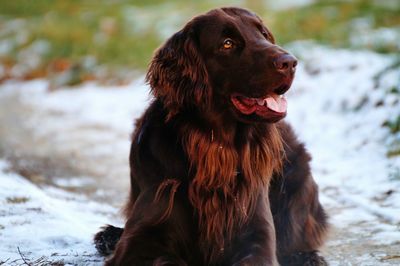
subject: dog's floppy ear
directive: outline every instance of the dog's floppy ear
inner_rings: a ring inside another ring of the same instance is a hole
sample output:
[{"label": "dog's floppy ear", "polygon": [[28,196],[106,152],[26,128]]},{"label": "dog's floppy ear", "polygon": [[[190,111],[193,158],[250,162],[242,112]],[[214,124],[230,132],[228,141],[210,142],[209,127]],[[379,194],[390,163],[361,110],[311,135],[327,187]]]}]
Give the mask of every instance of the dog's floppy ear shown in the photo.
[{"label": "dog's floppy ear", "polygon": [[176,33],[162,46],[157,50],[149,68],[146,78],[150,85],[153,94],[162,100],[169,112],[169,118],[184,108],[197,106],[201,108],[207,105],[211,96],[208,80],[208,75],[201,56],[198,50],[198,44],[193,24],[196,22],[191,21],[180,31]]}]

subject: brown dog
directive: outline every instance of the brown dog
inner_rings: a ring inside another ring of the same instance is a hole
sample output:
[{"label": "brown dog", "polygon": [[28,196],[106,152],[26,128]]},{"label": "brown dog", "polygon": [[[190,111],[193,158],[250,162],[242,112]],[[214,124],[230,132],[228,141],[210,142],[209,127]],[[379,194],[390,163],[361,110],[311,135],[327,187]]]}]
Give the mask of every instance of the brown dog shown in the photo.
[{"label": "brown dog", "polygon": [[133,135],[130,158],[131,174],[131,188],[130,199],[125,210],[127,221],[124,229],[109,226],[95,236],[97,249],[103,254],[109,254],[115,249],[113,256],[107,261],[106,265],[279,265],[326,265],[325,260],[317,254],[317,250],[323,242],[327,227],[326,215],[318,200],[318,190],[310,172],[309,162],[310,157],[289,126],[280,120],[286,116],[286,101],[283,95],[291,86],[297,62],[296,58],[275,44],[273,36],[254,13],[238,8],[220,8],[196,17],[166,42],[156,53],[151,63],[147,76],[155,99],[136,125],[136,129]]}]

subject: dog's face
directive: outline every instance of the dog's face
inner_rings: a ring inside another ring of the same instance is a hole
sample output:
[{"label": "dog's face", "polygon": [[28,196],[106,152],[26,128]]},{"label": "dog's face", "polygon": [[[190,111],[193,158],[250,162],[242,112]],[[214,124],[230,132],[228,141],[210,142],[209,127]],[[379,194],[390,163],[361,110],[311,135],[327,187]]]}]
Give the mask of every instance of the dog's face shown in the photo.
[{"label": "dog's face", "polygon": [[286,116],[286,101],[283,95],[289,88],[293,80],[296,64],[296,59],[281,48],[274,44],[274,38],[270,32],[256,15],[245,10],[235,9],[212,10],[203,21],[199,36],[199,49],[203,57],[215,95],[223,99],[235,115],[242,120],[260,120],[274,122]]},{"label": "dog's face", "polygon": [[[195,18],[186,25],[184,29],[176,34],[161,48],[153,61],[148,77],[156,95],[169,99],[170,91],[178,92],[183,97],[191,97],[192,102],[199,107],[207,102],[208,108],[214,108],[219,111],[223,110],[226,114],[244,122],[262,121],[267,122],[275,122],[285,117],[287,106],[286,99],[282,96],[290,87],[293,80],[297,61],[293,56],[275,44],[274,38],[258,16],[246,10],[237,8],[223,8],[214,10]],[[154,69],[161,73],[168,68],[168,76],[174,76],[173,78],[154,74]],[[189,101],[182,98],[181,105],[190,105]],[[171,60],[174,56],[176,66],[171,68]],[[172,82],[162,82],[162,78],[170,78]],[[176,100],[180,99],[178,95],[173,95]],[[183,52],[183,56],[179,58],[178,54]],[[166,61],[162,58],[171,57]],[[155,90],[158,86],[162,90]],[[177,83],[176,78],[181,79]],[[166,91],[165,87],[170,87]]]}]

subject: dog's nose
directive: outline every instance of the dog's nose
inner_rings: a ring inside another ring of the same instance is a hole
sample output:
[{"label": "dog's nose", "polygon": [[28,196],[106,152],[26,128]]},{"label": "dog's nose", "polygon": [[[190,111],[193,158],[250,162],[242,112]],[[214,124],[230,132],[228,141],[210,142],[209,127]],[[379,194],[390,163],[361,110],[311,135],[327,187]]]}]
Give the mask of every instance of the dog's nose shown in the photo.
[{"label": "dog's nose", "polygon": [[297,65],[297,59],[293,56],[289,54],[282,54],[275,59],[274,64],[274,65],[278,71],[283,73],[286,75],[293,74]]}]

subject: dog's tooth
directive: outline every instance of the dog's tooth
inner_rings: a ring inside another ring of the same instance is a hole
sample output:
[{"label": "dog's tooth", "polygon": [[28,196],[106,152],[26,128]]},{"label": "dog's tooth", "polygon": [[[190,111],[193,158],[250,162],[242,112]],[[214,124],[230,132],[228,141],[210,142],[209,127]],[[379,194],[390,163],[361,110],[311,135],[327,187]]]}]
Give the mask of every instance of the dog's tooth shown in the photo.
[{"label": "dog's tooth", "polygon": [[263,106],[265,102],[265,99],[261,99],[257,98],[256,100],[258,105]]}]

